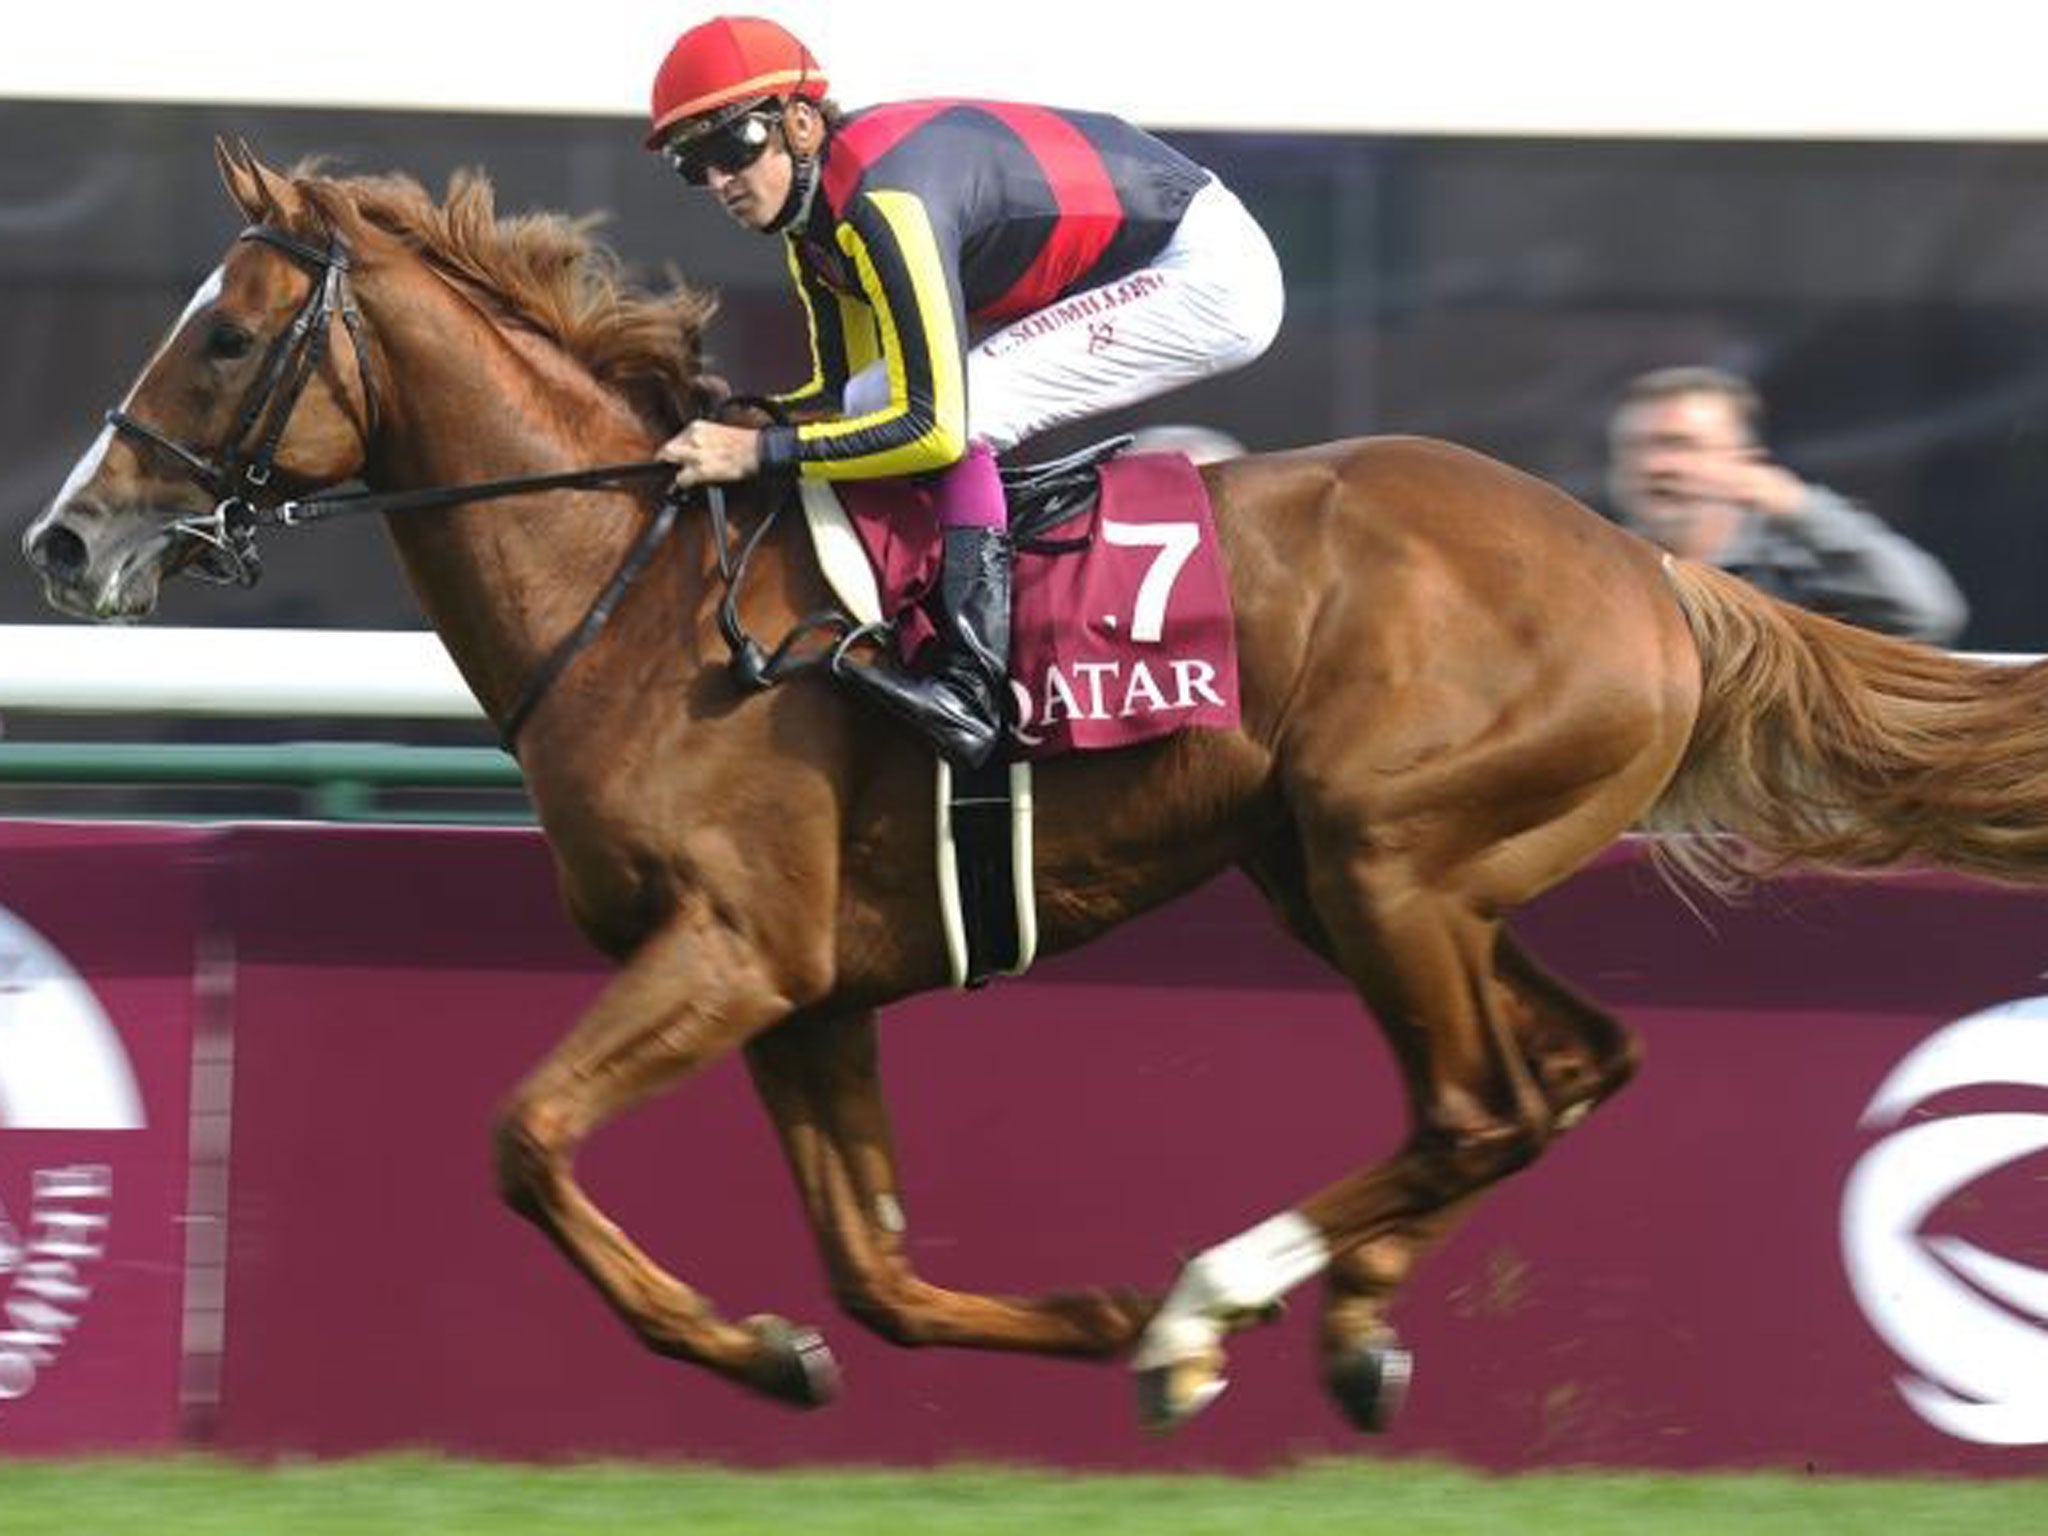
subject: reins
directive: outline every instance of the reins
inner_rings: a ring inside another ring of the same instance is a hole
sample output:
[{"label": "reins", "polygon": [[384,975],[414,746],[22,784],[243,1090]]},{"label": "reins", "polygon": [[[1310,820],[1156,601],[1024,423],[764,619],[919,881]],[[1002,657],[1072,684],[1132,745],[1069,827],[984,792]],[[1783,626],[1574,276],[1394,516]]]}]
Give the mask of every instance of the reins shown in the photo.
[{"label": "reins", "polygon": [[[528,679],[499,733],[502,748],[515,757],[518,734],[543,697],[576,656],[594,641],[631,585],[637,580],[663,539],[669,535],[683,502],[682,494],[673,490],[662,496],[654,515],[650,518],[607,583],[602,588],[577,626],[554,647]],[[712,498],[722,506],[722,494]],[[672,472],[672,465],[659,465]],[[724,564],[721,540],[721,570]]]},{"label": "reins", "polygon": [[[254,531],[265,527],[294,528],[345,515],[391,515],[425,511],[543,491],[595,488],[674,474],[674,466],[656,459],[544,474],[392,492],[349,490],[286,500],[269,507],[232,497],[215,508],[222,538],[232,547],[253,549]],[[663,495],[654,513],[575,628],[554,647],[527,680],[499,732],[502,749],[515,757],[518,734],[554,683],[576,657],[593,642],[672,529],[685,498],[673,489]],[[721,538],[720,565],[722,573],[726,564]]]},{"label": "reins", "polygon": [[[239,237],[266,243],[313,269],[317,278],[241,406],[225,446],[213,457],[118,409],[106,414],[112,428],[163,453],[218,500],[211,513],[178,519],[171,530],[206,547],[187,568],[204,579],[252,587],[262,571],[254,537],[259,529],[299,527],[338,516],[420,512],[538,492],[622,485],[674,475],[674,465],[653,459],[470,483],[385,492],[358,489],[263,501],[290,417],[325,355],[330,324],[339,317],[354,344],[363,393],[365,439],[373,432],[378,413],[359,311],[347,282],[350,255],[338,235],[323,249],[259,224]],[[796,642],[816,630],[851,631],[854,621],[834,610],[802,618],[772,652],[765,652],[739,620],[736,599],[750,562],[788,498],[783,487],[771,488],[760,520],[734,551],[723,486],[704,488],[723,589],[716,618],[737,679],[751,691],[770,688],[792,673],[827,662],[832,650],[795,656]],[[687,496],[670,488],[574,629],[554,646],[529,678],[499,732],[503,749],[515,756],[518,735],[557,678],[597,637],[674,526]],[[767,401],[734,399],[728,405],[750,403],[777,413]]]},{"label": "reins", "polygon": [[675,466],[659,459],[591,467],[554,473],[383,493],[366,489],[335,492],[285,500],[267,508],[250,508],[250,524],[256,527],[290,527],[317,522],[339,515],[393,514],[441,509],[474,501],[497,499],[538,491],[602,487],[675,474]]},{"label": "reins", "polygon": [[[552,473],[393,492],[354,490],[291,499],[266,507],[240,497],[227,498],[214,509],[225,544],[252,554],[257,528],[296,528],[344,515],[390,515],[433,510],[541,491],[602,487],[674,474],[674,465],[653,459]],[[832,649],[796,656],[797,643],[812,632],[836,630],[842,637],[854,628],[853,620],[835,609],[804,616],[772,650],[767,652],[738,619],[738,595],[753,556],[790,498],[783,494],[767,495],[762,516],[734,549],[724,486],[703,487],[722,589],[716,621],[730,652],[733,674],[752,692],[774,687],[789,675],[827,662]],[[499,733],[503,749],[514,756],[519,733],[555,681],[597,637],[674,526],[689,494],[670,488],[577,625],[551,651],[527,681]]]}]

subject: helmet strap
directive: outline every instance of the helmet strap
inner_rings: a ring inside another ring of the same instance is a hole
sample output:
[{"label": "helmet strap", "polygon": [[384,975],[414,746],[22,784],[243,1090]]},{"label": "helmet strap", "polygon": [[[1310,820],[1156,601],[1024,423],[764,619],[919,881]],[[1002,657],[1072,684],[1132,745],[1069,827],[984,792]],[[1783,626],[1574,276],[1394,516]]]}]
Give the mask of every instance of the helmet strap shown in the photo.
[{"label": "helmet strap", "polygon": [[809,215],[821,177],[821,155],[800,156],[791,151],[792,182],[790,191],[781,209],[762,232],[769,235],[780,234],[803,223]]},{"label": "helmet strap", "polygon": [[791,136],[789,120],[790,102],[784,102],[781,129],[784,147],[790,156],[793,171],[790,191],[782,207],[762,233],[770,235],[781,234],[802,224],[809,215],[821,177],[823,150],[822,143],[811,154],[801,154],[796,149]]}]

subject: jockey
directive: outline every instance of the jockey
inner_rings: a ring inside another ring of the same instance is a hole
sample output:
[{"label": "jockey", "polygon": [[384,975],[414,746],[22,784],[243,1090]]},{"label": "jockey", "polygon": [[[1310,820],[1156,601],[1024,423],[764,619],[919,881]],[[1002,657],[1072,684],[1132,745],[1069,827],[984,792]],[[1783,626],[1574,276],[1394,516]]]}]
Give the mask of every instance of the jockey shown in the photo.
[{"label": "jockey", "polygon": [[771,20],[717,17],[681,34],[658,71],[652,91],[652,129],[646,140],[690,185],[706,187],[739,224],[783,239],[789,271],[808,320],[814,365],[809,383],[780,399],[795,423],[758,429],[696,420],[661,448],[680,485],[736,481],[773,468],[830,480],[925,475],[936,496],[943,543],[935,664],[922,676],[879,663],[842,663],[840,672],[876,701],[933,736],[950,759],[976,767],[996,750],[1009,708],[1009,537],[995,455],[1036,432],[1139,402],[1247,363],[1267,349],[1280,325],[1284,299],[1279,265],[1265,233],[1214,175],[1155,138],[1111,116],[996,102],[930,99],[843,113],[828,97],[828,76],[803,43]]}]

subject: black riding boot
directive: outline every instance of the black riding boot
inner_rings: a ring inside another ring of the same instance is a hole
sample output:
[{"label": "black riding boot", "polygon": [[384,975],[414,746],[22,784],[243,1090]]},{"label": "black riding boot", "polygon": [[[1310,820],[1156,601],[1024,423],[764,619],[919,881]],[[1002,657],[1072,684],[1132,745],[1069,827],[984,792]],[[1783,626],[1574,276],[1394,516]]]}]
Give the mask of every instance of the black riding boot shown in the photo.
[{"label": "black riding boot", "polygon": [[999,744],[1008,717],[1011,559],[1007,532],[995,528],[963,527],[944,530],[936,623],[936,660],[929,674],[914,677],[885,664],[842,661],[837,671],[860,691],[934,740],[940,752],[957,765],[974,769],[989,759]]}]

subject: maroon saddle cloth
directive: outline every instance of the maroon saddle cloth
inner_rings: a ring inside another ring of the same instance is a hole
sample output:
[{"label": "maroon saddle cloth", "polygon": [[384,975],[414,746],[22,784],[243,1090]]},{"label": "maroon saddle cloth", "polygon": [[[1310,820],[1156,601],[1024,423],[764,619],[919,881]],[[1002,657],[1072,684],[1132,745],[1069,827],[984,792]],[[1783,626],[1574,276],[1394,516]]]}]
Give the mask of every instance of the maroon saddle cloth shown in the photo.
[{"label": "maroon saddle cloth", "polygon": [[[1113,749],[1192,728],[1234,729],[1240,721],[1234,618],[1206,491],[1196,467],[1179,454],[1140,454],[1111,459],[1100,466],[1100,493],[1088,509],[1037,538],[1022,538],[1014,556],[1011,675],[1017,718],[1014,735],[1018,755],[1039,761],[1071,751]],[[894,619],[903,659],[914,668],[933,631],[921,607],[937,576],[941,553],[937,512],[929,489],[915,481],[842,482],[834,487],[876,573],[884,616]]]}]

